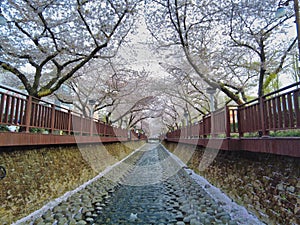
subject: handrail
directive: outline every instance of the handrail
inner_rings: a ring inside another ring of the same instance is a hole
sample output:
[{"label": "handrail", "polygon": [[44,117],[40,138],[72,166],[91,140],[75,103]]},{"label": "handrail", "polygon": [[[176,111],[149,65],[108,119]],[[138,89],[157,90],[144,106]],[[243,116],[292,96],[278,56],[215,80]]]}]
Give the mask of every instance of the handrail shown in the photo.
[{"label": "handrail", "polygon": [[[295,87],[300,86],[300,82],[295,82],[297,83],[292,84],[277,90],[267,94],[264,95],[260,98],[264,98],[262,99],[269,97],[269,96],[274,95],[289,89]],[[253,99],[245,103],[238,106],[238,107],[242,107],[250,104],[251,103],[256,102],[254,101],[258,101],[260,100],[259,96],[258,98]]]},{"label": "handrail", "polygon": [[[0,85],[0,125],[10,126],[14,126],[18,127],[20,132],[30,132],[30,129],[37,128],[42,129],[48,133],[57,134],[73,135],[74,134],[78,135],[91,136],[98,135],[112,137],[120,137],[130,139],[136,139],[133,134],[126,129],[118,128],[108,124],[93,117],[85,117],[80,113],[72,111],[68,108],[54,104],[44,100],[35,98],[2,85]],[[140,138],[146,139],[146,135],[143,135],[138,137]],[[5,93],[5,91],[9,91],[11,93]]]},{"label": "handrail", "polygon": [[[260,98],[257,98],[239,106],[226,106],[212,113],[207,114],[202,117],[204,118],[193,125],[167,133],[167,137],[172,138],[192,138],[196,137],[204,138],[208,135],[212,136],[217,135],[225,135],[225,137],[229,138],[234,134],[238,134],[238,137],[243,137],[245,133],[256,133],[260,136],[262,135],[267,136],[272,131],[298,129],[300,129],[300,82],[298,82],[281,89],[265,95]],[[292,88],[294,89],[287,92],[284,92]],[[258,101],[254,104],[249,104],[256,101]],[[187,132],[188,128],[192,131]],[[207,121],[208,118],[211,121]]]},{"label": "handrail", "polygon": [[296,82],[296,83],[289,85],[273,92],[263,95],[263,97],[267,97],[271,95],[273,95],[277,93],[279,93],[286,90],[296,86],[299,86],[300,84],[300,82]]},{"label": "handrail", "polygon": [[21,95],[26,96],[24,97],[28,96],[24,93],[17,90],[15,90],[11,88],[1,84],[0,87],[0,89],[4,89],[15,93]]}]

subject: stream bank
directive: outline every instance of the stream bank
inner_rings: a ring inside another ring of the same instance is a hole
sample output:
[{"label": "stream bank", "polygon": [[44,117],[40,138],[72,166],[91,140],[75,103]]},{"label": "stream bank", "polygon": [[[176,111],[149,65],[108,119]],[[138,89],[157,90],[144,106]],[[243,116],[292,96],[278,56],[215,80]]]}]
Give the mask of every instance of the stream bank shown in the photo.
[{"label": "stream bank", "polygon": [[1,204],[0,213],[0,224],[9,224],[27,215],[41,207],[51,200],[56,198],[62,195],[66,192],[74,189],[92,178],[109,166],[117,162],[145,143],[144,141],[139,141],[135,142],[113,143],[103,145],[99,144],[80,145],[52,147],[24,149],[0,149],[0,165],[5,167],[7,173],[5,178],[0,180],[0,200]]},{"label": "stream bank", "polygon": [[[204,177],[215,186],[219,188],[232,199],[252,212],[263,221],[268,224],[300,224],[300,158],[295,158],[269,154],[254,153],[243,151],[218,151],[216,156],[204,171],[200,171],[199,166],[201,160],[211,160],[204,158],[205,149],[189,145],[164,142],[164,146],[171,152],[176,155],[192,169],[199,174]],[[214,155],[217,150],[205,150],[213,153],[208,155]]]}]

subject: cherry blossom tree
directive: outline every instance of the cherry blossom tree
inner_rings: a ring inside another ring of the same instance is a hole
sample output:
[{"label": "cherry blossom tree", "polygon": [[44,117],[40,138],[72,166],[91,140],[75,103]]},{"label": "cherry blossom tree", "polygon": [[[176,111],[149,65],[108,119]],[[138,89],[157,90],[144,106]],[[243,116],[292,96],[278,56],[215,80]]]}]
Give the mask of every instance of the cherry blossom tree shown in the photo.
[{"label": "cherry blossom tree", "polygon": [[95,0],[53,0],[49,1],[43,0],[3,0],[0,5],[2,13],[7,23],[1,26],[0,45],[1,56],[0,57],[0,64],[3,69],[10,72],[20,80],[29,94],[35,97],[40,98],[51,94],[58,90],[66,81],[73,77],[76,72],[84,66],[91,60],[95,58],[106,58],[114,56],[123,39],[129,32],[134,22],[134,16],[135,10],[140,1],[132,0],[104,0],[100,2]]},{"label": "cherry blossom tree", "polygon": [[[271,0],[268,1],[244,1],[238,2],[232,0],[230,5],[224,12],[229,21],[228,22],[223,34],[227,34],[231,39],[225,43],[236,52],[240,51],[240,56],[247,60],[247,62],[240,64],[238,68],[246,67],[248,70],[257,75],[258,85],[258,96],[263,96],[265,92],[272,80],[274,80],[280,72],[284,71],[284,67],[289,65],[289,58],[288,54],[296,47],[297,38],[289,33],[292,24],[291,22],[295,19],[292,7],[284,18],[276,18],[274,10],[276,9],[277,1]],[[234,60],[239,64],[238,60]]]},{"label": "cherry blossom tree", "polygon": [[197,75],[199,80],[203,81],[211,87],[218,89],[238,105],[246,102],[248,97],[246,91],[250,89],[249,86],[257,85],[258,92],[258,96],[263,95],[263,90],[274,77],[274,74],[281,72],[288,63],[287,61],[289,52],[294,48],[296,39],[293,37],[288,36],[289,22],[293,18],[293,14],[289,14],[285,17],[280,19],[275,18],[275,11],[278,2],[274,0],[262,1],[217,1],[179,0],[147,0],[146,3],[147,22],[148,28],[159,44],[163,48],[170,48],[177,49],[178,54],[183,53],[186,60]]}]

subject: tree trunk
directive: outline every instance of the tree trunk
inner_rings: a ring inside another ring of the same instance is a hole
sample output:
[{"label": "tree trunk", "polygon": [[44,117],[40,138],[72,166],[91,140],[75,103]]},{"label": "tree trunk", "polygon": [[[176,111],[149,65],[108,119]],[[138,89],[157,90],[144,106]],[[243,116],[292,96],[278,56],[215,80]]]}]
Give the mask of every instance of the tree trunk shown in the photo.
[{"label": "tree trunk", "polygon": [[266,69],[266,63],[265,48],[263,40],[263,36],[262,38],[261,36],[260,43],[259,42],[261,50],[260,55],[260,61],[261,59],[260,66],[259,82],[258,93],[258,97],[260,97],[264,95],[264,80]]}]

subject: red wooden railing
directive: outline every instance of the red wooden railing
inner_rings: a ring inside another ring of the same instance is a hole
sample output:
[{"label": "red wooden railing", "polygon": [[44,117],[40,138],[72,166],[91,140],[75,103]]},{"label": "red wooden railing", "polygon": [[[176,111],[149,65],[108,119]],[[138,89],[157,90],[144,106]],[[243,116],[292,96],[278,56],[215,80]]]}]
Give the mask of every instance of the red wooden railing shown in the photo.
[{"label": "red wooden railing", "polygon": [[296,129],[300,128],[300,112],[299,108],[300,94],[300,82],[294,84],[279,90],[263,96],[238,107],[238,127],[240,136],[244,136],[244,133],[253,132],[260,132],[264,135],[268,135],[270,131],[287,130]]},{"label": "red wooden railing", "polygon": [[177,138],[185,139],[200,138],[206,138],[209,136],[222,136],[228,138],[232,137],[234,134],[238,134],[238,137],[243,137],[245,133],[256,133],[260,136],[264,135],[266,136],[272,131],[298,129],[300,129],[300,82],[299,82],[256,99],[239,106],[227,106],[210,114],[204,115],[202,119],[197,123],[168,133],[166,135],[168,139]]},{"label": "red wooden railing", "polygon": [[55,134],[91,136],[97,136],[118,137],[134,139],[146,139],[147,137],[143,134],[136,134],[135,132],[109,125],[102,122],[94,118],[86,118],[81,114],[77,113],[65,108],[40,99],[36,99],[31,96],[26,95],[20,92],[0,85],[0,125],[11,126],[18,126],[20,132],[30,132],[34,128],[42,129],[48,133]]}]

